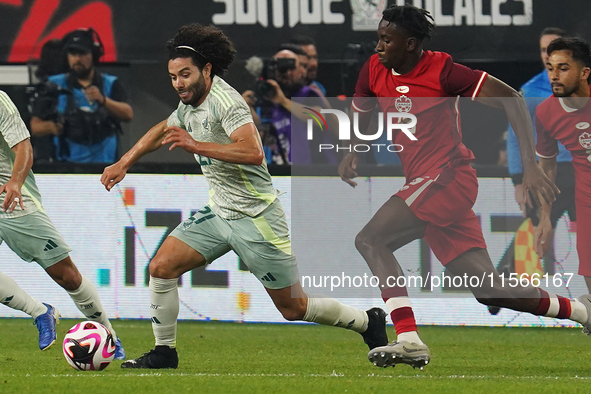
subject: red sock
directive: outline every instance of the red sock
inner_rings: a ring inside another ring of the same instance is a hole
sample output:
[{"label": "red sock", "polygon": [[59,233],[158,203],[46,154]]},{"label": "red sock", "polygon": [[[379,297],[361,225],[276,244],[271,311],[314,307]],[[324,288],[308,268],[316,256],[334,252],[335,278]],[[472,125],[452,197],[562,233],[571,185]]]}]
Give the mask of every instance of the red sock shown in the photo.
[{"label": "red sock", "polygon": [[565,319],[570,318],[572,311],[571,307],[571,303],[569,299],[562,296],[549,293],[542,289],[538,289],[540,293],[540,303],[537,309],[533,314],[540,316],[553,317],[561,319]]},{"label": "red sock", "polygon": [[382,291],[382,297],[394,324],[397,335],[407,332],[417,331],[416,321],[414,315],[410,302],[406,288],[390,288]]}]

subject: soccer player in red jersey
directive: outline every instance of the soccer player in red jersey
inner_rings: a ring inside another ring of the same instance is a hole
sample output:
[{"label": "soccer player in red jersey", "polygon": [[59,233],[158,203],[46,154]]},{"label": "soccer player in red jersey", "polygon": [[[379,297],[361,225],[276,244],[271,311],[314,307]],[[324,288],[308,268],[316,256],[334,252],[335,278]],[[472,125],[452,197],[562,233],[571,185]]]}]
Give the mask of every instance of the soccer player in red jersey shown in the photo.
[{"label": "soccer player in red jersey", "polygon": [[[556,158],[558,151],[557,141],[561,142],[572,154],[575,173],[575,204],[578,216],[577,237],[577,249],[579,260],[579,274],[585,277],[587,287],[591,290],[591,228],[588,224],[591,220],[591,107],[589,82],[591,81],[591,50],[588,43],[581,39],[569,37],[556,39],[549,45],[547,50],[549,57],[546,65],[554,94],[538,106],[536,113],[536,128],[538,139],[536,147],[540,165],[551,179],[555,178],[557,169]],[[541,211],[540,223],[535,233],[535,242],[538,253],[542,255],[550,245],[548,238],[551,230],[550,215],[551,205],[544,204]]]},{"label": "soccer player in red jersey", "polygon": [[[352,106],[359,116],[359,130],[366,130],[377,99],[382,112],[408,112],[416,116],[417,122],[412,131],[417,140],[412,142],[406,132],[395,132],[393,142],[404,146],[403,151],[399,153],[407,183],[379,209],[357,236],[355,242],[357,248],[381,283],[388,283],[386,278],[405,275],[392,252],[412,241],[424,237],[437,257],[452,275],[494,279],[480,287],[471,287],[472,292],[480,303],[551,317],[568,318],[591,328],[591,302],[586,305],[578,300],[571,300],[531,286],[510,287],[503,283],[489,257],[478,219],[472,210],[478,191],[476,172],[469,163],[475,159],[472,153],[462,142],[459,126],[457,96],[470,97],[489,105],[504,109],[518,137],[524,170],[524,186],[538,200],[553,201],[558,190],[535,161],[532,123],[524,100],[515,90],[489,74],[454,63],[448,54],[422,50],[423,39],[431,37],[432,18],[427,11],[408,5],[390,7],[385,10],[377,31],[379,39],[375,53],[360,71]],[[418,336],[416,324],[406,287],[382,288],[382,295],[395,327],[397,339],[388,345],[373,349],[368,355],[369,360],[381,367],[404,363],[421,368],[430,361],[430,351]],[[339,167],[340,178],[355,187],[357,157],[354,152],[344,158]]]}]

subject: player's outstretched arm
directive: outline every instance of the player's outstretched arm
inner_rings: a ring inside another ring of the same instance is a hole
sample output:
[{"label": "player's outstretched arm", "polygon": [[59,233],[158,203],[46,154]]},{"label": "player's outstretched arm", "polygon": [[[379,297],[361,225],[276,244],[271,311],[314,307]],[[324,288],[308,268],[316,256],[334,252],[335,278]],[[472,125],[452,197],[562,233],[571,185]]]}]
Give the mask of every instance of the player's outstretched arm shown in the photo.
[{"label": "player's outstretched arm", "polygon": [[228,144],[220,144],[208,142],[203,142],[195,140],[187,131],[175,126],[168,127],[165,131],[166,135],[160,144],[172,144],[169,148],[169,150],[179,147],[190,153],[235,164],[256,165],[261,165],[264,159],[264,154],[260,137],[254,123],[248,123],[239,127],[230,134],[230,137],[233,142]]},{"label": "player's outstretched arm", "polygon": [[533,197],[540,206],[542,200],[549,204],[555,200],[555,194],[560,192],[552,180],[550,180],[538,165],[535,158],[533,125],[527,107],[526,102],[520,94],[512,88],[494,77],[489,75],[484,82],[481,90],[478,96],[478,102],[504,110],[514,130],[518,140],[523,166],[524,175],[523,182],[525,192],[531,191]]},{"label": "player's outstretched arm", "polygon": [[10,180],[5,184],[0,187],[0,194],[7,192],[2,203],[2,207],[3,211],[13,212],[17,205],[20,205],[21,209],[24,209],[24,205],[22,199],[21,189],[23,184],[31,169],[33,162],[33,150],[29,139],[27,138],[12,147],[12,150],[15,154],[15,158]]},{"label": "player's outstretched arm", "polygon": [[167,120],[164,120],[153,127],[117,162],[112,165],[105,168],[101,177],[101,182],[105,187],[107,191],[109,191],[124,178],[129,168],[143,156],[161,147],[161,143],[165,135]]}]

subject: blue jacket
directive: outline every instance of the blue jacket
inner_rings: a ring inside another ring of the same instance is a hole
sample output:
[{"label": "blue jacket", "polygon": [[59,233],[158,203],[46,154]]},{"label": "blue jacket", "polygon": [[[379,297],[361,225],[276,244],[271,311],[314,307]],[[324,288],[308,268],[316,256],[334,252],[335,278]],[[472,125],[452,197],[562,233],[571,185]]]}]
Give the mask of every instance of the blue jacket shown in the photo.
[{"label": "blue jacket", "polygon": [[[544,70],[532,78],[521,87],[521,94],[525,97],[528,109],[532,118],[535,131],[535,115],[536,107],[547,98],[553,94],[547,71]],[[507,150],[508,166],[509,172],[515,184],[520,184],[523,173],[522,163],[516,135],[510,124],[507,135]],[[559,143],[559,153],[557,157],[557,162],[568,162],[572,161],[572,156],[563,145]]]},{"label": "blue jacket", "polygon": [[[54,143],[56,147],[56,156],[59,161],[64,161],[82,163],[113,163],[117,157],[118,136],[114,134],[95,144],[79,144],[67,138],[62,138],[57,135],[54,139]],[[98,103],[89,103],[86,99],[84,93],[79,87],[70,74],[60,74],[48,77],[48,79],[63,88],[68,88],[68,78],[70,78],[70,86],[73,86],[73,93],[75,102],[78,107],[94,112],[98,109]],[[95,83],[99,74],[102,79],[102,91],[105,96],[120,102],[122,99],[113,97],[113,87],[118,77],[107,74],[95,72]],[[66,95],[60,95],[57,110],[62,115],[66,112],[68,99]]]}]

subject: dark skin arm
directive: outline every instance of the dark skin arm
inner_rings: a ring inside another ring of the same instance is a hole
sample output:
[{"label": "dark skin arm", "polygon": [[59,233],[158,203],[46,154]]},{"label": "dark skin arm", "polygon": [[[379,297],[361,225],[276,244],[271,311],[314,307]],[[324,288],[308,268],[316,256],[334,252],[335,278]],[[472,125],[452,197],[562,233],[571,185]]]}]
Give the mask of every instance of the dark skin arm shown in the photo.
[{"label": "dark skin arm", "polygon": [[[355,188],[358,184],[354,181],[352,179],[358,176],[356,170],[358,159],[357,153],[351,152],[345,156],[339,165],[338,172],[342,180],[351,186]],[[367,130],[371,121],[371,114],[374,112],[359,112],[359,130]],[[360,142],[353,132],[351,138],[351,145],[354,145]]]},{"label": "dark skin arm", "polygon": [[504,109],[509,121],[513,127],[518,140],[524,171],[523,183],[524,187],[524,193],[530,192],[535,200],[540,206],[542,201],[551,204],[555,199],[555,194],[560,192],[552,180],[548,178],[542,169],[537,163],[535,157],[533,125],[527,107],[526,102],[520,94],[512,88],[494,77],[489,75],[485,80],[476,101],[492,107]]}]

